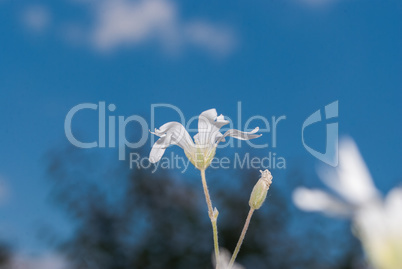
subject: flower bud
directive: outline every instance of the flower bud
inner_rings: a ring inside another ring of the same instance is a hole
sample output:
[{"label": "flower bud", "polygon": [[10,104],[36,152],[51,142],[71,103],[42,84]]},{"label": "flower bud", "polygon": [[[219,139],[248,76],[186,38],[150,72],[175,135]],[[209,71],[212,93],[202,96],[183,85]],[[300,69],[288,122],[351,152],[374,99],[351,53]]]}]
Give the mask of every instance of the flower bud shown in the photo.
[{"label": "flower bud", "polygon": [[269,170],[268,169],[264,171],[260,170],[261,174],[261,177],[256,184],[253,189],[250,197],[249,204],[252,209],[256,210],[260,208],[265,200],[270,186],[272,183],[272,178],[273,178]]}]

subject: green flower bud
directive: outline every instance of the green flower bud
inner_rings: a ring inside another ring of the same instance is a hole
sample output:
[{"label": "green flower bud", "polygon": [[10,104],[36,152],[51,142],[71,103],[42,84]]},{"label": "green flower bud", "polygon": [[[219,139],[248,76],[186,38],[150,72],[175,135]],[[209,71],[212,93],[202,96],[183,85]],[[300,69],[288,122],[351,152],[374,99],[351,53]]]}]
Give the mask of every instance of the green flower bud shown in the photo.
[{"label": "green flower bud", "polygon": [[264,171],[260,170],[261,174],[261,177],[256,184],[253,189],[250,197],[249,204],[252,209],[256,210],[260,208],[265,200],[270,186],[272,183],[272,178],[273,178],[269,170],[268,169]]}]

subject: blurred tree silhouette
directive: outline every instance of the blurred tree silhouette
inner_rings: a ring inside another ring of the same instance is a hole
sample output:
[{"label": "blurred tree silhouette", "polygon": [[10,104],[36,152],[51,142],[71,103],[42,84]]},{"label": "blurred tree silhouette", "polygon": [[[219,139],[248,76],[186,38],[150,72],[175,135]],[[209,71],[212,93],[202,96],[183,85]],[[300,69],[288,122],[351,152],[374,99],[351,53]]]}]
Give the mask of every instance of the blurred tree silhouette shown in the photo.
[{"label": "blurred tree silhouette", "polygon": [[0,244],[0,269],[5,269],[9,268],[11,259],[11,253],[10,249],[7,244],[1,243]]},{"label": "blurred tree silhouette", "polygon": [[[175,268],[212,268],[211,260],[213,248],[212,235],[200,179],[184,180],[165,171],[154,173],[146,169],[134,169],[127,172],[127,168],[106,168],[96,156],[87,156],[81,151],[70,148],[62,152],[56,152],[50,155],[49,174],[54,183],[53,195],[58,205],[64,208],[76,225],[74,235],[60,245],[61,250],[66,253],[74,268],[80,269]],[[289,195],[297,180],[289,181],[289,189],[285,190],[276,186],[274,173],[274,183],[271,187],[266,204],[254,214],[248,233],[237,260],[247,268],[293,269],[356,268],[352,266],[360,254],[359,246],[356,241],[347,236],[336,236],[346,238],[341,242],[342,248],[335,254],[340,258],[334,260],[328,250],[335,241],[326,241],[326,233],[317,228],[310,234],[296,235],[291,232],[292,227],[300,225],[309,225],[298,220]],[[220,211],[218,223],[220,245],[232,251],[238,239],[248,211],[248,201],[250,193],[259,176],[259,171],[235,171],[222,173],[214,170],[208,171],[207,177],[223,176],[210,185],[213,201]],[[230,176],[230,185],[225,177]]]}]

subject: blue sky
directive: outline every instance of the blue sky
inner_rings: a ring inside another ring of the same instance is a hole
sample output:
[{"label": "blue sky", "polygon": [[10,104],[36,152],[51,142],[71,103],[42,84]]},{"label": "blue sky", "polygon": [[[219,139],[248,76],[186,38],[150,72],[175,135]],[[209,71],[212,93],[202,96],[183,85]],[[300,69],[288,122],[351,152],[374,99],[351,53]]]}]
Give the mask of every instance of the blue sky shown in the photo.
[{"label": "blue sky", "polygon": [[[170,103],[180,108],[189,118],[211,107],[232,118],[236,118],[237,104],[241,100],[244,120],[256,114],[268,117],[286,115],[287,119],[279,125],[277,153],[287,158],[288,168],[293,168],[299,159],[310,165],[312,172],[318,161],[305,150],[301,142],[301,127],[304,120],[315,111],[334,101],[339,100],[339,122],[340,134],[349,135],[355,139],[379,188],[385,192],[402,181],[402,173],[400,164],[402,127],[400,117],[402,113],[402,5],[400,1],[327,0],[241,1],[208,1],[199,2],[159,0],[148,5],[140,1],[119,1],[110,7],[110,1],[21,1],[17,2],[5,0],[0,2],[0,120],[3,127],[0,132],[0,196],[0,229],[2,237],[13,242],[21,251],[31,252],[41,244],[35,235],[35,230],[44,219],[57,231],[64,230],[64,217],[49,201],[49,184],[45,178],[46,152],[68,144],[63,128],[65,115],[75,105],[86,102],[95,103],[103,101],[117,105],[115,115],[129,116],[134,114],[149,115],[151,103]],[[78,119],[74,128],[89,139],[97,137],[97,115],[88,114],[86,118]],[[323,123],[311,132],[310,142],[319,147],[325,133]],[[156,125],[173,120],[175,113],[159,113]],[[128,132],[138,132],[135,128]]]}]

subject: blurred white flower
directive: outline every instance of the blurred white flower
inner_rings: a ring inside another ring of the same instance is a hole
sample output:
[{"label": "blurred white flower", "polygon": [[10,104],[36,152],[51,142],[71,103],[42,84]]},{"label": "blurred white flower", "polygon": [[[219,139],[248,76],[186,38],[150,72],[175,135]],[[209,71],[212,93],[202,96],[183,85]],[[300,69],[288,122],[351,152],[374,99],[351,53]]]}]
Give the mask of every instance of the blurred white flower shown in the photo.
[{"label": "blurred white flower", "polygon": [[183,125],[177,122],[169,122],[163,125],[152,133],[160,137],[153,146],[149,158],[150,162],[155,163],[159,161],[163,155],[167,147],[171,145],[177,145],[183,149],[186,155],[196,168],[203,170],[209,166],[215,154],[216,148],[219,142],[225,141],[225,137],[230,136],[242,140],[248,140],[262,136],[254,134],[260,129],[258,127],[250,132],[243,132],[233,129],[228,130],[224,134],[220,133],[220,128],[230,122],[225,120],[223,115],[218,116],[216,109],[211,109],[200,113],[198,124],[198,133],[194,136],[195,144]]},{"label": "blurred white flower", "polygon": [[235,263],[230,267],[229,268],[229,264],[231,256],[230,252],[228,250],[221,248],[219,253],[219,263],[217,267],[216,265],[215,256],[213,256],[213,260],[214,262],[215,268],[222,269],[245,269],[244,267],[237,263]]},{"label": "blurred white flower", "polygon": [[374,185],[369,172],[362,158],[354,141],[350,139],[346,139],[340,142],[339,155],[339,165],[335,172],[326,170],[320,170],[319,174],[323,181],[340,195],[343,200],[337,198],[321,190],[311,190],[304,188],[297,188],[293,194],[293,199],[296,205],[300,208],[307,211],[320,211],[331,215],[351,217],[353,223],[353,227],[356,235],[361,241],[368,258],[375,268],[382,269],[393,269],[402,268],[402,188],[393,188],[385,199],[382,198],[379,192]]}]

